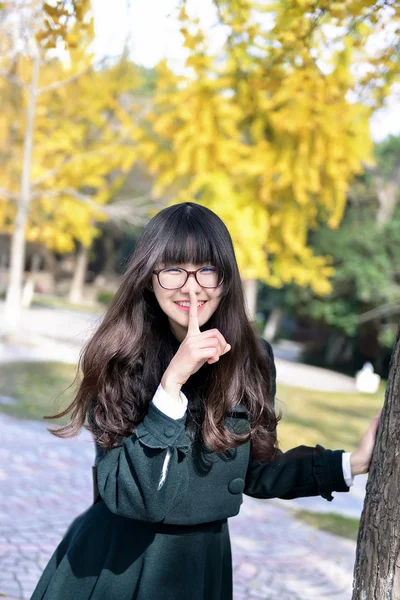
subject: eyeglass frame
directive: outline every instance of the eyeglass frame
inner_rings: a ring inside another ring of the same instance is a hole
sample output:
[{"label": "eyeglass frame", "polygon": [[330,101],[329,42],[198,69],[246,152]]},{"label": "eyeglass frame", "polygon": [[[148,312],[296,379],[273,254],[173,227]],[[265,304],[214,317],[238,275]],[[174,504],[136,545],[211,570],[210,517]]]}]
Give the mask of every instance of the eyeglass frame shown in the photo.
[{"label": "eyeglass frame", "polygon": [[186,279],[184,283],[180,286],[175,288],[167,288],[163,286],[160,282],[159,274],[163,271],[168,270],[174,267],[166,267],[162,269],[154,270],[151,273],[156,274],[160,287],[167,290],[172,290],[181,289],[187,282],[190,275],[194,275],[196,282],[202,287],[206,289],[215,289],[219,287],[223,283],[224,279],[224,271],[220,270],[222,277],[221,281],[215,286],[204,286],[198,281],[197,277],[197,273],[203,269],[208,267],[204,266],[194,271],[190,271],[185,269],[181,267],[175,267],[178,269],[186,272]]}]

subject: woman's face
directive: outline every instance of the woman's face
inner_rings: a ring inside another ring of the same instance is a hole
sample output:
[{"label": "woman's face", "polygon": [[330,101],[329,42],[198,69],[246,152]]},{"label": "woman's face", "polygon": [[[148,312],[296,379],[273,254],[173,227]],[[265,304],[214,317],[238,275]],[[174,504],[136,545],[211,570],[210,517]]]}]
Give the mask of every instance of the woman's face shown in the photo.
[{"label": "woman's face", "polygon": [[[178,341],[182,342],[186,335],[188,326],[190,297],[189,290],[192,289],[196,294],[198,301],[198,318],[200,328],[208,321],[218,307],[222,290],[223,284],[216,288],[208,288],[200,286],[193,274],[189,276],[185,284],[180,289],[167,290],[160,286],[157,275],[152,274],[152,284],[155,296],[161,308],[168,318],[171,329]],[[173,265],[176,268],[183,268],[189,271],[193,271],[210,265],[197,265],[190,263]],[[154,270],[164,269],[164,265],[160,264]],[[186,306],[181,306],[177,303],[186,303]]]}]

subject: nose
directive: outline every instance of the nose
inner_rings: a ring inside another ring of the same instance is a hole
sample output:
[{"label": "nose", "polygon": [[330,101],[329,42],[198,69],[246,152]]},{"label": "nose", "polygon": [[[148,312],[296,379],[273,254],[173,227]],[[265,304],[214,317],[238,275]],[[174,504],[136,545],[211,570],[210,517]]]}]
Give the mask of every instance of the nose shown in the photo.
[{"label": "nose", "polygon": [[186,282],[182,288],[181,289],[183,293],[189,293],[190,290],[192,290],[196,293],[200,293],[201,289],[202,289],[200,285],[198,283],[196,279],[194,274],[189,274],[189,276]]}]

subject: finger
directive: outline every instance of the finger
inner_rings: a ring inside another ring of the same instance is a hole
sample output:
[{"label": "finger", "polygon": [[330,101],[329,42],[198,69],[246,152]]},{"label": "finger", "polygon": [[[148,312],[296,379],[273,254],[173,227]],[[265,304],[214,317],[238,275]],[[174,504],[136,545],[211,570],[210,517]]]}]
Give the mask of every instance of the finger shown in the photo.
[{"label": "finger", "polygon": [[230,344],[227,343],[224,337],[218,329],[215,328],[201,333],[202,338],[207,339],[210,337],[214,338],[218,338],[219,346],[219,351],[220,355],[222,355],[229,351],[231,348]]},{"label": "finger", "polygon": [[380,415],[377,415],[371,422],[369,428],[373,435],[376,435],[377,430],[379,426],[380,420]]},{"label": "finger", "polygon": [[214,347],[218,349],[219,351],[219,345],[220,343],[218,338],[216,337],[210,337],[206,339],[201,338],[203,337],[198,337],[197,339],[192,342],[195,346],[197,348],[201,349],[209,347]]},{"label": "finger", "polygon": [[208,359],[207,362],[209,364],[214,364],[219,361],[219,356],[217,357],[213,357]]},{"label": "finger", "polygon": [[382,409],[380,409],[380,410],[371,421],[370,424],[370,428],[374,430],[376,430],[379,425]]},{"label": "finger", "polygon": [[190,299],[189,316],[189,320],[188,327],[187,336],[198,335],[200,331],[198,319],[197,296],[193,290],[189,290]]},{"label": "finger", "polygon": [[225,354],[230,351],[231,347],[229,344],[226,344],[226,347],[222,350],[224,351],[219,351],[219,354],[211,359],[210,358],[207,362],[210,364],[212,364],[219,361],[220,356],[224,355]]},{"label": "finger", "polygon": [[198,351],[197,357],[198,361],[202,360],[207,361],[212,359],[216,356],[217,350],[217,349],[213,347],[211,348],[204,348]]}]

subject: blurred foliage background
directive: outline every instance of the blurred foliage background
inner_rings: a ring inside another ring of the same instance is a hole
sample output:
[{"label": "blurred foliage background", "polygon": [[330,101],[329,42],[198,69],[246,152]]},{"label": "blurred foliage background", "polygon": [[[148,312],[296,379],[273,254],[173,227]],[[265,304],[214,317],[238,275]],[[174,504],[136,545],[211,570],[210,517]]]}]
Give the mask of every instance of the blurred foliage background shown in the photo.
[{"label": "blurred foliage background", "polygon": [[0,289],[6,299],[1,332],[10,336],[18,330],[21,311],[32,303],[97,310],[109,302],[125,264],[145,223],[165,205],[190,200],[211,208],[224,219],[233,237],[251,317],[266,337],[276,342],[283,337],[302,344],[304,360],[353,373],[368,359],[385,378],[400,311],[400,137],[392,136],[377,145],[371,139],[370,120],[393,92],[399,80],[400,3],[389,0],[282,0],[278,1],[210,0],[222,41],[216,50],[191,1],[177,0],[174,18],[179,19],[185,69],[173,69],[167,57],[150,70],[132,62],[128,35],[121,55],[97,57],[92,49],[96,33],[91,0],[9,0],[0,4]]}]

